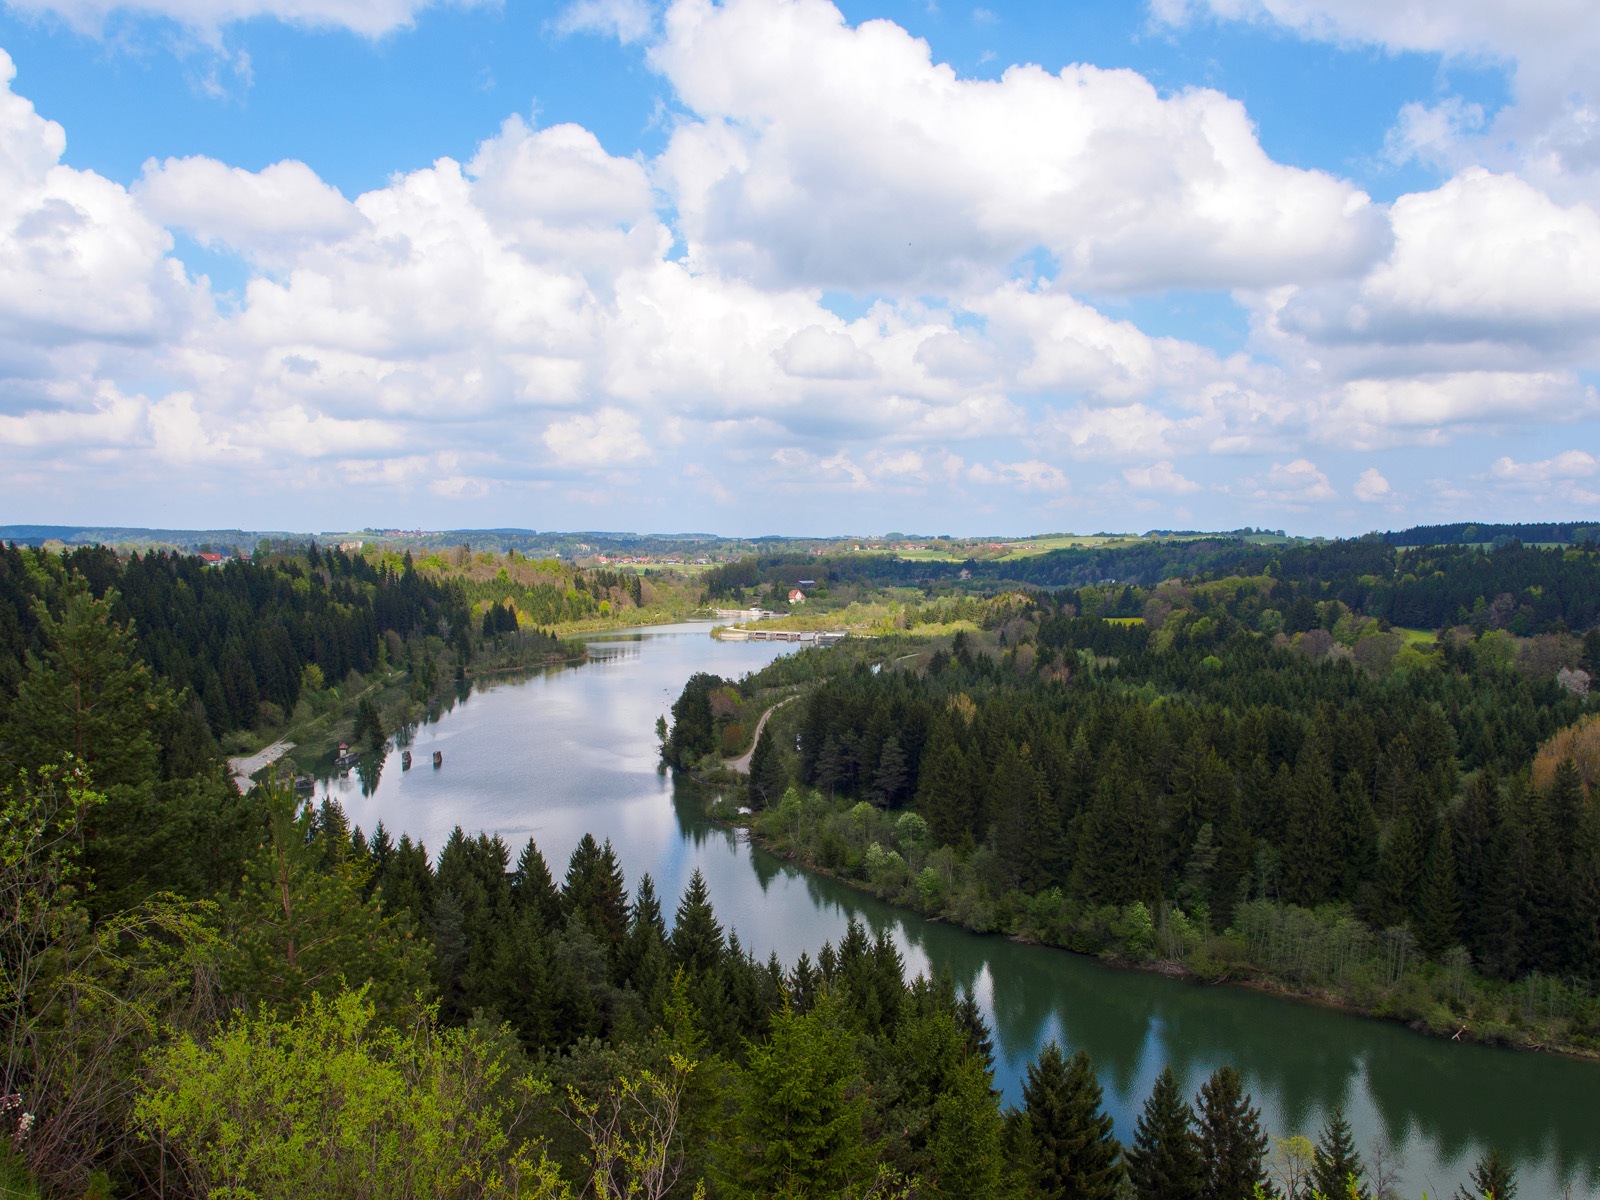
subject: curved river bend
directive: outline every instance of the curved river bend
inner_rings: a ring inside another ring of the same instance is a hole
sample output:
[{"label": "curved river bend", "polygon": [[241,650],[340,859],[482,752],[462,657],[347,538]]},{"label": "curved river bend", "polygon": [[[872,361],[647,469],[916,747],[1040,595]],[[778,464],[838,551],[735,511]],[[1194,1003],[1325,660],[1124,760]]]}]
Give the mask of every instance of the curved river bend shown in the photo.
[{"label": "curved river bend", "polygon": [[[793,648],[785,644],[714,641],[703,623],[591,639],[591,662],[480,687],[411,737],[415,768],[404,772],[395,753],[365,788],[355,774],[322,784],[369,834],[380,816],[394,837],[406,831],[436,853],[454,825],[501,834],[515,856],[533,836],[558,879],[583,832],[611,839],[631,884],[648,870],[669,914],[696,866],[705,874],[719,917],[760,960],[774,950],[785,964],[840,937],[851,915],[896,939],[911,974],[949,969],[959,985],[975,990],[994,1028],[999,1080],[1009,1102],[1018,1102],[1025,1067],[1048,1038],[1091,1053],[1120,1137],[1130,1141],[1139,1109],[1161,1067],[1170,1064],[1190,1095],[1219,1063],[1231,1062],[1242,1071],[1270,1133],[1316,1135],[1329,1108],[1343,1104],[1365,1155],[1383,1138],[1403,1161],[1401,1195],[1449,1197],[1491,1141],[1518,1162],[1521,1200],[1600,1199],[1600,1064],[1432,1040],[1391,1025],[1235,988],[1206,987],[1137,972],[1115,971],[1064,951],[1015,944],[919,918],[750,847],[741,834],[709,823],[658,773],[654,725],[696,670],[737,678]],[[440,770],[429,766],[435,749],[445,756]]]}]

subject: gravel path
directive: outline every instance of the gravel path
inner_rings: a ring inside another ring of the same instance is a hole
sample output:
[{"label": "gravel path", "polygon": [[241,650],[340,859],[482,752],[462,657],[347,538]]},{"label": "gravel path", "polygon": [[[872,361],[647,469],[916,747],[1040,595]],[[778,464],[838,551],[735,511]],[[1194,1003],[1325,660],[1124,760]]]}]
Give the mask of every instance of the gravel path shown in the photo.
[{"label": "gravel path", "polygon": [[725,760],[725,765],[728,769],[738,773],[748,774],[755,746],[768,719],[777,708],[789,703],[798,697],[791,696],[774,705],[763,713],[757,725],[750,750],[737,758]]},{"label": "gravel path", "polygon": [[254,773],[281,757],[294,747],[294,743],[279,740],[256,754],[248,757],[229,758],[228,763],[241,794],[247,794],[253,785],[251,777]]}]

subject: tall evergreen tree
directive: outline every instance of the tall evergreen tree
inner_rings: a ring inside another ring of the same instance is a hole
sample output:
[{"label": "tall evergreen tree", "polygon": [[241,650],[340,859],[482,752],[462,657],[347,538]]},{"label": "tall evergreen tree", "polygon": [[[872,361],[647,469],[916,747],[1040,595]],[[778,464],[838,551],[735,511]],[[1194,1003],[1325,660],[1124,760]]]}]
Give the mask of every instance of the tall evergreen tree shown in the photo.
[{"label": "tall evergreen tree", "polygon": [[1194,1111],[1181,1093],[1169,1065],[1158,1077],[1137,1121],[1135,1140],[1126,1153],[1128,1175],[1140,1200],[1200,1200],[1205,1165],[1201,1160],[1199,1139],[1194,1128]]},{"label": "tall evergreen tree", "polygon": [[1457,1191],[1456,1200],[1514,1200],[1517,1190],[1515,1168],[1507,1156],[1497,1147],[1491,1147],[1476,1163],[1467,1183]]},{"label": "tall evergreen tree", "polygon": [[1034,1160],[1034,1183],[1044,1200],[1113,1200],[1123,1176],[1120,1144],[1114,1136],[1112,1118],[1102,1110],[1103,1094],[1086,1052],[1080,1051],[1067,1061],[1056,1043],[1048,1043],[1029,1067],[1023,1089],[1024,1112]]},{"label": "tall evergreen tree", "polygon": [[751,756],[747,786],[747,804],[754,811],[761,811],[777,804],[782,797],[788,781],[776,743],[771,732],[770,720],[762,727]]},{"label": "tall evergreen tree", "polygon": [[1259,1110],[1252,1107],[1239,1073],[1232,1066],[1224,1065],[1216,1070],[1201,1089],[1198,1122],[1201,1151],[1206,1167],[1202,1200],[1253,1200],[1257,1186],[1269,1186],[1264,1165],[1269,1142],[1261,1127]]},{"label": "tall evergreen tree", "polygon": [[601,944],[613,956],[619,951],[626,937],[628,921],[627,896],[620,867],[609,839],[601,846],[586,832],[571,856],[563,890],[563,900],[566,911],[588,924]]},{"label": "tall evergreen tree", "polygon": [[1323,1200],[1370,1200],[1370,1192],[1363,1182],[1364,1168],[1349,1125],[1342,1109],[1336,1107],[1328,1116],[1314,1151],[1311,1180],[1313,1187]]},{"label": "tall evergreen tree", "polygon": [[726,950],[723,930],[714,914],[704,877],[696,867],[678,906],[669,942],[673,962],[692,974],[711,974],[719,968]]},{"label": "tall evergreen tree", "polygon": [[1424,867],[1416,928],[1419,945],[1431,958],[1437,958],[1459,942],[1460,905],[1457,884],[1452,831],[1447,823],[1441,822]]},{"label": "tall evergreen tree", "polygon": [[533,915],[545,933],[554,933],[560,929],[563,921],[562,900],[547,864],[534,839],[530,838],[521,852],[511,879],[512,899],[516,907]]},{"label": "tall evergreen tree", "polygon": [[1283,877],[1286,900],[1312,908],[1334,896],[1339,883],[1338,797],[1334,787],[1330,754],[1319,724],[1303,745],[1297,760],[1290,796],[1291,807],[1283,850]]},{"label": "tall evergreen tree", "polygon": [[724,1152],[719,1171],[728,1194],[739,1197],[792,1200],[830,1200],[860,1193],[872,1176],[875,1148],[865,1135],[868,1098],[853,1085],[863,1069],[847,1026],[834,1000],[827,999],[803,1016],[786,1007],[774,1015],[770,1038],[752,1047],[741,1073],[735,1134],[723,1142]]},{"label": "tall evergreen tree", "polygon": [[1000,1195],[1003,1160],[1002,1142],[1003,1122],[992,1087],[992,1077],[980,1058],[968,1055],[960,1060],[935,1102],[929,1144],[935,1182],[933,1195],[950,1200],[990,1200]]},{"label": "tall evergreen tree", "polygon": [[972,779],[967,767],[967,758],[946,722],[938,722],[930,736],[930,745],[924,753],[916,803],[918,811],[927,822],[932,835],[940,845],[955,845],[972,833],[976,807]]}]

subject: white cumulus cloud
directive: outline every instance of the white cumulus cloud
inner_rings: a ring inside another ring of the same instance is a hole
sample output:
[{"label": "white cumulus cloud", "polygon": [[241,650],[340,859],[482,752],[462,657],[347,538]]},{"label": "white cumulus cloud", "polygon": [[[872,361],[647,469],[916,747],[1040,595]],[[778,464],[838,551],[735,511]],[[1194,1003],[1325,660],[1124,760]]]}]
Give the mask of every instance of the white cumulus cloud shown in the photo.
[{"label": "white cumulus cloud", "polygon": [[1391,497],[1392,489],[1389,482],[1376,467],[1367,467],[1359,476],[1353,490],[1357,499],[1366,502],[1377,502]]},{"label": "white cumulus cloud", "polygon": [[1356,272],[1382,250],[1383,222],[1363,192],[1326,174],[1283,166],[1264,154],[1243,105],[1215,91],[1195,88],[1164,97],[1137,72],[1073,65],[1055,75],[1033,66],[1012,67],[998,80],[961,79],[950,66],[933,62],[928,45],[883,19],[851,27],[829,0],[675,0],[651,56],[694,116],[679,123],[660,165],[695,260],[770,284],[851,287],[947,286],[1002,271],[1018,255],[1043,246],[1060,260],[1064,278],[1076,285],[1113,289],[1254,285]]}]

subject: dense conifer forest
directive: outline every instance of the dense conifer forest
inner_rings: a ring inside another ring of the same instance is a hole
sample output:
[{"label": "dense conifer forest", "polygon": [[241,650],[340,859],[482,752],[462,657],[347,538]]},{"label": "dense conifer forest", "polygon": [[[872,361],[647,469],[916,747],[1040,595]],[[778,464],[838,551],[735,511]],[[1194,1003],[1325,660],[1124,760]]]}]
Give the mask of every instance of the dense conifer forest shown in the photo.
[{"label": "dense conifer forest", "polygon": [[[624,877],[611,847],[585,837],[567,863],[463,829],[431,849],[401,831],[352,829],[336,804],[308,808],[275,783],[238,795],[217,740],[380,669],[431,688],[432,675],[491,659],[509,638],[557,648],[503,601],[410,564],[316,550],[206,568],[193,557],[0,549],[0,1186],[33,1196],[892,1197],[1350,1197],[1385,1193],[1336,1113],[1315,1145],[1273,1141],[1235,1071],[1219,1068],[1192,1097],[1159,1078],[1126,1148],[1114,1139],[1090,1062],[1049,1045],[1029,1068],[1020,1106],[1002,1107],[979,1005],[945,979],[909,979],[893,943],[855,925],[811,959],[757,962],[725,928],[699,875],[678,898]],[[1541,601],[1583,613],[1595,551],[1498,550],[1470,567],[1496,591],[1467,594],[1454,548],[1396,561],[1428,568],[1364,584],[1372,543],[1252,561],[1253,574],[928,598],[971,627],[940,645],[859,643],[793,656],[739,685],[698,675],[676,705],[663,752],[687,771],[720,764],[719,728],[741,714],[726,696],[794,695],[758,742],[744,792],[762,836],[904,903],[1087,950],[1262,967],[1297,981],[1420,995],[1487,1034],[1540,1024],[1572,1045],[1593,1045],[1599,841],[1591,792],[1596,741],[1585,691],[1596,642]],[[1356,603],[1413,590],[1451,611],[1437,639],[1412,639]],[[1460,1194],[1512,1196],[1507,1164],[1489,1154]]]}]

